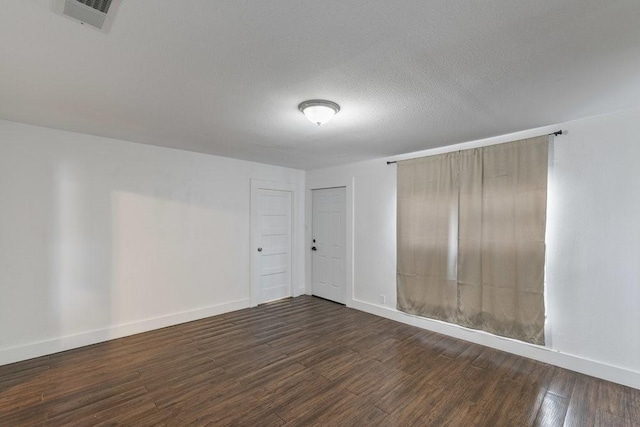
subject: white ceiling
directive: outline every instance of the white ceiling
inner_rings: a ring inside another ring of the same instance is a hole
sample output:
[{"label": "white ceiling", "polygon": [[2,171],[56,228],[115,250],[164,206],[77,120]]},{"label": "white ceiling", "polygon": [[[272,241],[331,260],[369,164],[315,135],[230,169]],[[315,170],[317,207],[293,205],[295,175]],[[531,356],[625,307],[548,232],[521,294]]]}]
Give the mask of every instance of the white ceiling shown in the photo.
[{"label": "white ceiling", "polygon": [[[640,103],[640,0],[422,0],[410,1],[278,0],[260,1],[238,0],[123,0],[110,33],[104,34],[53,13],[51,0],[0,0],[0,118],[102,136],[305,169],[309,169],[408,152],[492,136],[626,108]],[[315,127],[298,112],[297,104],[310,98],[325,98],[339,103],[343,110],[325,127]]]}]

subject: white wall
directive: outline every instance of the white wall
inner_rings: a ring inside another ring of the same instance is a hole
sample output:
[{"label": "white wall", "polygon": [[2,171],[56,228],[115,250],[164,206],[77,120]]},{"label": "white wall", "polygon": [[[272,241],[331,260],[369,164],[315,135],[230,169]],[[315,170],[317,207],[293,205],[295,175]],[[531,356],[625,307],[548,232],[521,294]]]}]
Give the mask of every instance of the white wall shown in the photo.
[{"label": "white wall", "polygon": [[[8,122],[0,120],[0,364],[14,361],[249,306],[250,288],[250,182],[252,178],[293,183],[299,191],[294,217],[295,252],[301,254],[304,249],[304,171],[120,141]],[[304,291],[304,257],[294,257],[294,284],[298,293]]]},{"label": "white wall", "polygon": [[[640,107],[626,112],[569,122],[510,135],[402,156],[396,159],[427,155],[524,138],[563,129],[569,134],[557,138],[552,146],[549,194],[547,246],[547,349],[400,313],[395,310],[396,294],[395,268],[396,252],[396,166],[387,164],[384,159],[307,172],[307,189],[341,185],[352,185],[352,197],[347,202],[353,210],[353,227],[348,237],[353,239],[353,307],[412,324],[640,388],[640,165]],[[310,227],[310,209],[307,207],[307,223]],[[381,295],[386,296],[386,304],[381,303]],[[311,286],[307,274],[307,290]]]}]

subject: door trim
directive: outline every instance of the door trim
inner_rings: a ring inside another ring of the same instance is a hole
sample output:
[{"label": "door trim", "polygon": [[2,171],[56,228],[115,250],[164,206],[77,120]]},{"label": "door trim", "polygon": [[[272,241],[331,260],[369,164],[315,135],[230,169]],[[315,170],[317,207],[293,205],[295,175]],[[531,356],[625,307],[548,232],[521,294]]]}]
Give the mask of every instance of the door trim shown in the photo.
[{"label": "door trim", "polygon": [[322,179],[317,182],[307,182],[306,191],[305,216],[307,225],[305,235],[305,268],[306,293],[312,296],[312,280],[311,271],[312,261],[311,257],[312,235],[312,191],[316,190],[342,187],[346,188],[346,249],[345,268],[346,306],[352,308],[354,299],[354,267],[353,263],[354,257],[354,192],[355,177],[352,176],[343,178]]},{"label": "door trim", "polygon": [[258,306],[259,280],[259,258],[257,250],[258,246],[258,238],[255,227],[258,225],[258,212],[259,190],[266,190],[285,191],[291,193],[291,240],[290,244],[291,252],[291,262],[290,269],[291,277],[289,291],[289,296],[295,296],[295,290],[294,281],[296,276],[295,265],[296,256],[295,233],[296,228],[295,209],[297,202],[296,186],[294,184],[274,181],[255,179],[251,179],[250,227],[250,255],[251,269],[249,290],[250,298],[250,307]]}]

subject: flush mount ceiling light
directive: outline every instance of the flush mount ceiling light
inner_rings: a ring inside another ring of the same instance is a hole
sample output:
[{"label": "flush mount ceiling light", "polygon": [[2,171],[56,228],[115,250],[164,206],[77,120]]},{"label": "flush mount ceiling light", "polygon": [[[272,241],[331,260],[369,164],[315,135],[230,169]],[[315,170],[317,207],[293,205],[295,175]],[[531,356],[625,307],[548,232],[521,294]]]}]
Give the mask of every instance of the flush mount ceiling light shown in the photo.
[{"label": "flush mount ceiling light", "polygon": [[331,120],[340,110],[340,106],[334,102],[326,100],[311,100],[305,101],[299,104],[298,108],[305,116],[311,122],[319,126]]}]

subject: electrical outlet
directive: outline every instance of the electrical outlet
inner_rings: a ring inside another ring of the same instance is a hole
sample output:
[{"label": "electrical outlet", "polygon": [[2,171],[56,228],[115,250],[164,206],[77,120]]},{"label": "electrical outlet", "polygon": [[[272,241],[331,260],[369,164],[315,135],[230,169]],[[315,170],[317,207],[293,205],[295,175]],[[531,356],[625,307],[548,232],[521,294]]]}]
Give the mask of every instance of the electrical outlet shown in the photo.
[{"label": "electrical outlet", "polygon": [[382,304],[386,304],[386,296],[384,294],[380,294],[379,297],[379,302]]}]

